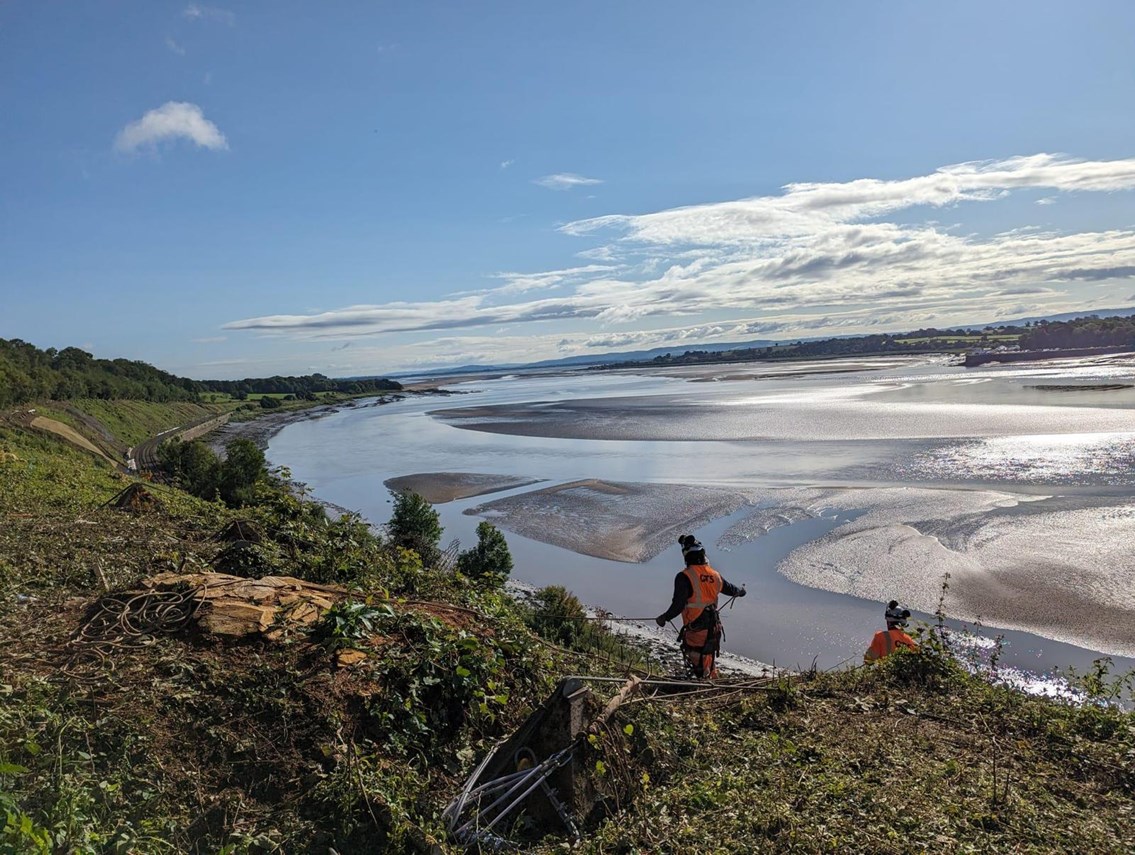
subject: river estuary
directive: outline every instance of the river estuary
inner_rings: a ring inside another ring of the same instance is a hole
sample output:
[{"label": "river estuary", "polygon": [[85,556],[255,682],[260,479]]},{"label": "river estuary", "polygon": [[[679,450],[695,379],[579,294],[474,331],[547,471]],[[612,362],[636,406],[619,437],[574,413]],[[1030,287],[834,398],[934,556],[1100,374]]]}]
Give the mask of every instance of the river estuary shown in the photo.
[{"label": "river estuary", "polygon": [[388,481],[492,485],[497,475],[503,488],[436,504],[450,538],[473,544],[477,522],[488,518],[506,531],[515,562],[514,579],[535,585],[563,584],[585,601],[620,615],[653,616],[668,606],[674,573],[682,566],[676,536],[692,530],[707,547],[711,563],[730,581],[747,586],[748,596],[725,612],[727,649],[759,660],[789,667],[856,661],[880,623],[885,600],[898,598],[928,621],[950,573],[944,608],[957,621],[981,621],[985,638],[1004,635],[1003,664],[1041,681],[1056,668],[1083,669],[1104,653],[1122,670],[1135,668],[1135,377],[1135,358],[1126,356],[963,369],[944,358],[904,358],[703,367],[657,372],[584,372],[469,380],[443,385],[453,396],[413,396],[381,407],[366,403],[288,426],[270,440],[268,455],[322,499],[352,509],[379,525],[390,516]]}]

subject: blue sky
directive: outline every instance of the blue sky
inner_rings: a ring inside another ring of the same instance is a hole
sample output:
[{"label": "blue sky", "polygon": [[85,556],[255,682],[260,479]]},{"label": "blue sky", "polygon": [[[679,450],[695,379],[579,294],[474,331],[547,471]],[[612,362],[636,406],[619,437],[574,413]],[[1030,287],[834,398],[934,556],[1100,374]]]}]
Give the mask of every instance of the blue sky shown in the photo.
[{"label": "blue sky", "polygon": [[474,362],[526,361],[587,353],[706,342],[857,333],[1135,304],[1135,4],[1120,2],[549,3],[45,2],[10,0],[0,4],[0,336],[145,360],[177,373],[218,378],[317,371],[339,376]]}]

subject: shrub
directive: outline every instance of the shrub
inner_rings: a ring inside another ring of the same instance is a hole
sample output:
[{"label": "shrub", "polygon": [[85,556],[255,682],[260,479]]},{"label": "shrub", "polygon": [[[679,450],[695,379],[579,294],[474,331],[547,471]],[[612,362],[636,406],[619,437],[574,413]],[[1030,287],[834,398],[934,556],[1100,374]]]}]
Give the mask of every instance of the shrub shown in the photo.
[{"label": "shrub", "polygon": [[265,456],[255,443],[248,439],[238,438],[229,442],[226,446],[226,458],[220,469],[219,488],[221,497],[229,506],[236,507],[254,503],[254,485],[267,479],[267,469]]},{"label": "shrub", "polygon": [[474,578],[485,578],[501,582],[508,576],[513,566],[513,562],[506,539],[500,530],[487,521],[482,521],[477,528],[478,543],[474,548],[463,552],[458,556],[457,569],[465,575]]},{"label": "shrub", "polygon": [[256,578],[272,574],[275,569],[275,560],[268,548],[259,544],[243,540],[238,540],[227,544],[213,560],[213,568],[218,572],[248,578]]},{"label": "shrub", "polygon": [[353,642],[375,633],[380,620],[395,617],[390,605],[372,606],[364,602],[344,601],[330,608],[315,625],[312,631],[313,638],[333,651],[351,647]]},{"label": "shrub", "polygon": [[545,638],[565,646],[573,646],[581,637],[588,622],[586,613],[581,603],[575,595],[562,586],[548,586],[537,591],[534,597],[535,605],[531,624],[533,629]]},{"label": "shrub", "polygon": [[391,491],[394,498],[394,509],[387,528],[391,544],[395,546],[416,551],[426,566],[434,566],[442,556],[438,547],[443,530],[439,515],[423,497],[412,491],[397,492]]},{"label": "shrub", "polygon": [[159,449],[159,458],[166,470],[183,489],[200,498],[210,500],[215,498],[220,483],[221,473],[221,462],[213,451],[204,443],[200,441],[185,442],[175,439],[163,444]]}]

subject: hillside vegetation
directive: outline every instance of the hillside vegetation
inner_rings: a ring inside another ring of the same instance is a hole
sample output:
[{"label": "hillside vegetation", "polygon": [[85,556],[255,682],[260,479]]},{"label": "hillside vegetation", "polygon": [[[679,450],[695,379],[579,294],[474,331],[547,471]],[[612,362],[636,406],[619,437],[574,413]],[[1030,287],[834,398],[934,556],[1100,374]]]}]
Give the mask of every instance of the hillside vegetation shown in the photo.
[{"label": "hillside vegetation", "polygon": [[320,374],[245,379],[236,381],[197,380],[173,375],[141,361],[122,359],[100,359],[79,348],[41,349],[19,339],[0,339],[0,408],[33,401],[68,401],[87,399],[159,402],[200,401],[202,394],[213,393],[242,400],[253,394],[292,395],[310,400],[323,393],[361,395],[401,390],[402,386],[397,381],[381,378],[332,379]]},{"label": "hillside vegetation", "polygon": [[[478,761],[568,674],[626,675],[589,650],[602,629],[586,623],[587,639],[561,618],[580,609],[567,592],[547,592],[525,607],[503,592],[507,550],[488,525],[477,545],[456,558],[441,553],[430,509],[407,496],[389,532],[376,532],[354,516],[335,520],[261,471],[244,508],[198,499],[176,488],[146,485],[155,502],[123,510],[104,504],[131,482],[92,456],[15,425],[0,426],[0,852],[75,853],[451,852],[440,814]],[[895,656],[877,668],[786,677],[765,686],[636,698],[582,748],[579,761],[597,795],[594,809],[580,818],[583,852],[1131,852],[1135,847],[1135,718],[1104,702],[1131,689],[1102,668],[1083,682],[1097,702],[1074,706],[1024,696],[968,676],[929,635],[920,655]],[[186,626],[77,648],[74,634],[157,573],[194,574],[213,569],[245,577],[289,575],[339,591],[337,604],[311,625],[280,624],[263,635],[234,639]],[[506,829],[535,852],[566,851],[562,827]],[[241,541],[223,537],[238,520]]]},{"label": "hillside vegetation", "polygon": [[713,351],[695,350],[660,355],[646,363],[622,363],[620,368],[636,364],[655,365],[675,365],[793,359],[944,352],[963,353],[972,350],[1014,345],[1026,350],[1033,349],[1135,346],[1135,316],[1114,316],[1102,318],[1092,315],[1067,321],[1041,321],[1019,325],[989,326],[979,330],[926,328],[900,333],[887,333],[780,343],[772,346]]}]

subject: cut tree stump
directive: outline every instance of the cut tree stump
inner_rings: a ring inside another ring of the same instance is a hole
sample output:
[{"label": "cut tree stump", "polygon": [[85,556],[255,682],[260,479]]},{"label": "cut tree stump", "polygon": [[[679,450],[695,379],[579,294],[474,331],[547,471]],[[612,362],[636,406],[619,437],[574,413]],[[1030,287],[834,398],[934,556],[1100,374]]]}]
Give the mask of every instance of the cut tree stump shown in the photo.
[{"label": "cut tree stump", "polygon": [[245,637],[258,634],[270,638],[279,637],[287,627],[306,627],[318,620],[324,613],[347,596],[346,590],[338,586],[312,583],[292,577],[270,576],[254,579],[218,573],[202,573],[185,575],[165,573],[146,579],[143,584],[149,590],[183,590],[187,587],[194,590],[196,624],[203,632],[230,637]]}]

